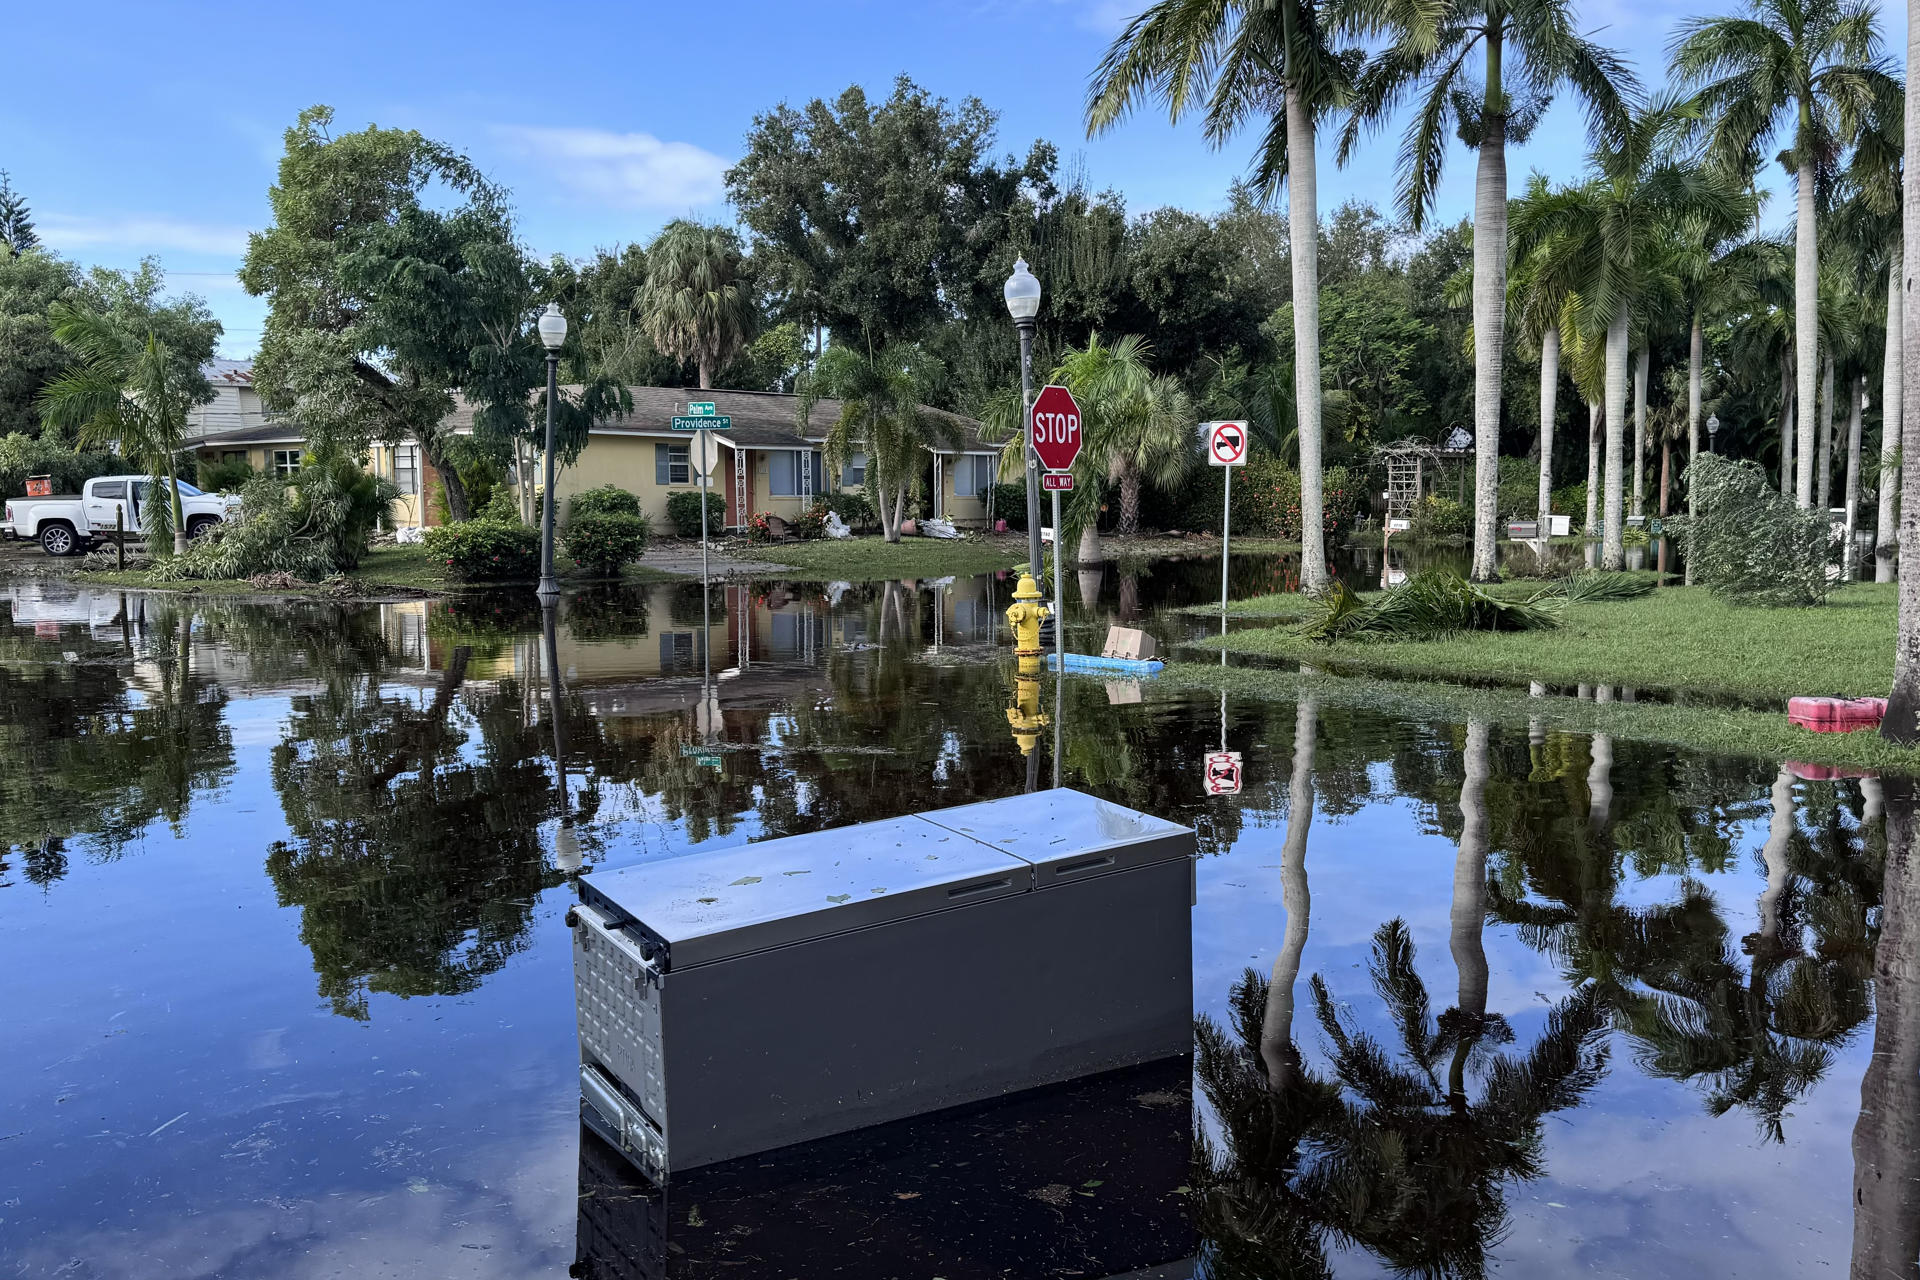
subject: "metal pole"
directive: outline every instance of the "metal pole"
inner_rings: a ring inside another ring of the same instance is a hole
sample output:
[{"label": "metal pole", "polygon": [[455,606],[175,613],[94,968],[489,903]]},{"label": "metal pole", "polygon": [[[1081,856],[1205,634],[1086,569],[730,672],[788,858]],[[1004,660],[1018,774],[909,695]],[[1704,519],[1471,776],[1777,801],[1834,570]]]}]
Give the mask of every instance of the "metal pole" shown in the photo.
[{"label": "metal pole", "polygon": [[1221,654],[1221,664],[1224,669],[1226,662],[1225,642],[1227,630],[1227,614],[1229,577],[1228,573],[1230,542],[1231,498],[1231,476],[1234,470],[1233,466],[1226,466],[1224,483],[1220,631],[1222,643]]},{"label": "metal pole", "polygon": [[125,571],[125,517],[126,513],[124,503],[116,503],[116,558],[117,570]]},{"label": "metal pole", "polygon": [[1061,544],[1063,539],[1060,490],[1055,490],[1051,492],[1052,501],[1051,505],[1054,531],[1054,586],[1053,590],[1056,655],[1060,671],[1064,674],[1064,600]]},{"label": "metal pole", "polygon": [[703,596],[709,577],[708,544],[708,504],[710,493],[710,473],[712,465],[717,462],[717,448],[709,440],[709,432],[702,430],[697,434],[696,447],[700,450],[703,467],[701,477],[701,488],[702,566]]},{"label": "metal pole", "polygon": [[[1054,745],[1052,765],[1052,785],[1055,790],[1062,786],[1061,773],[1062,729],[1064,667],[1056,673],[1056,693],[1054,723]],[[1056,635],[1058,635],[1058,626],[1056,622]]]},{"label": "metal pole", "polygon": [[550,351],[547,357],[547,415],[544,458],[544,477],[541,560],[541,577],[536,593],[544,598],[557,598],[559,590],[554,574],[554,535],[556,496],[555,491],[555,456],[556,440],[555,405],[557,398],[557,377],[558,353]]},{"label": "metal pole", "polygon": [[[1035,320],[1016,320],[1021,354],[1022,417],[1023,451],[1027,500],[1027,512],[1030,573],[1037,583],[1042,577],[1038,456],[1033,445],[1032,429],[1031,354]],[[1057,545],[1059,532],[1056,518],[1055,536]]]}]

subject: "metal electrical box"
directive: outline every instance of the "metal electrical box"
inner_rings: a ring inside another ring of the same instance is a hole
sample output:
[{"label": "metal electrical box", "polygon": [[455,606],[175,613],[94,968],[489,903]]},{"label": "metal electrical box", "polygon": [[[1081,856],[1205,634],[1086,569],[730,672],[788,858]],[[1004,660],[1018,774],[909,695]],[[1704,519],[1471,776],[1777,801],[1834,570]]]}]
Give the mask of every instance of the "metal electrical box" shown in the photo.
[{"label": "metal electrical box", "polygon": [[583,877],[572,914],[584,1121],[652,1177],[1032,1087],[1191,1052],[1192,830],[1070,790],[1060,789],[776,840]]}]

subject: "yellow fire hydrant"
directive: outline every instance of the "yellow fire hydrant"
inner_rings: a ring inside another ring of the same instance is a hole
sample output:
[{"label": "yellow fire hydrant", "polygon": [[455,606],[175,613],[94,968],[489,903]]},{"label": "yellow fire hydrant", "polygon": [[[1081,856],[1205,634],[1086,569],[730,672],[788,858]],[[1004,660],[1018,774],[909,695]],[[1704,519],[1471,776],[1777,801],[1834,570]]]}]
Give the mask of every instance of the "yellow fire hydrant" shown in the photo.
[{"label": "yellow fire hydrant", "polygon": [[1016,657],[1025,660],[1030,659],[1037,663],[1041,656],[1040,633],[1041,622],[1050,615],[1050,609],[1038,603],[1042,595],[1031,574],[1023,571],[1013,596],[1014,603],[1007,610],[1005,615],[1014,633],[1014,652]]},{"label": "yellow fire hydrant", "polygon": [[1009,726],[1023,755],[1031,754],[1037,744],[1039,730],[1049,724],[1049,718],[1040,711],[1039,673],[1042,663],[1040,629],[1041,621],[1050,616],[1050,610],[1040,603],[1041,594],[1031,574],[1023,572],[1013,596],[1014,602],[1005,613],[1014,634],[1014,651],[1017,659],[1016,703],[1006,711]]}]

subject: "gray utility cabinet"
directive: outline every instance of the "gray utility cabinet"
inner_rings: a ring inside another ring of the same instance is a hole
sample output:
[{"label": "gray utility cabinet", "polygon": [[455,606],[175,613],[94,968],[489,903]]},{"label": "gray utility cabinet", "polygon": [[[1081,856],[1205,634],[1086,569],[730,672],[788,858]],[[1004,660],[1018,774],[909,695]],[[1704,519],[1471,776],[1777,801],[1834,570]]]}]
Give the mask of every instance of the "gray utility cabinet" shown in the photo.
[{"label": "gray utility cabinet", "polygon": [[587,875],[572,913],[584,1121],[652,1177],[981,1099],[1191,1052],[1192,830],[1070,790],[1059,789]]}]

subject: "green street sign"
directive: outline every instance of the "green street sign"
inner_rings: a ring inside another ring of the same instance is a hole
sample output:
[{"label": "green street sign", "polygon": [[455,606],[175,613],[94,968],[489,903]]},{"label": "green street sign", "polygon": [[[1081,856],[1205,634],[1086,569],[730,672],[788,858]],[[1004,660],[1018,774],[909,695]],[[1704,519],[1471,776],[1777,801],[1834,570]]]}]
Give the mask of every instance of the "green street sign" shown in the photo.
[{"label": "green street sign", "polygon": [[731,430],[731,415],[715,415],[713,416],[674,416],[671,420],[671,428],[676,432],[721,431]]},{"label": "green street sign", "polygon": [[720,755],[702,755],[694,757],[696,765],[717,770],[723,769],[723,761]]},{"label": "green street sign", "polygon": [[714,402],[689,402],[688,411],[689,416],[706,417],[716,416],[716,406]]}]

